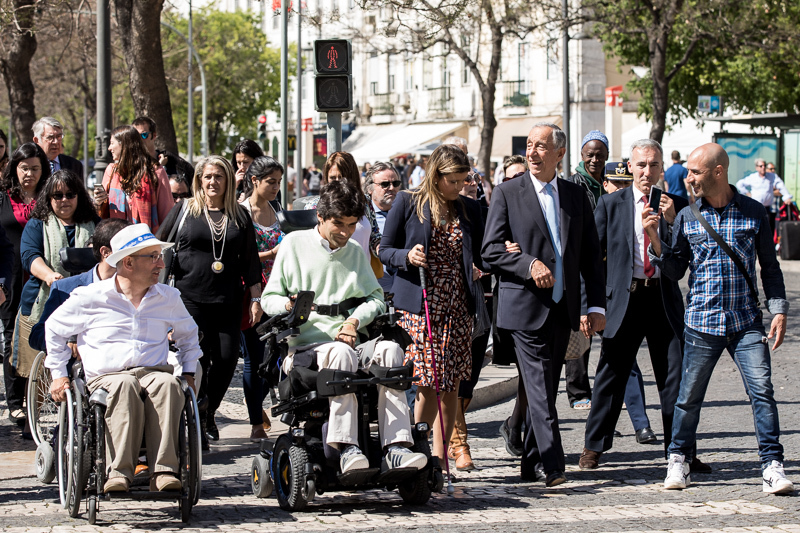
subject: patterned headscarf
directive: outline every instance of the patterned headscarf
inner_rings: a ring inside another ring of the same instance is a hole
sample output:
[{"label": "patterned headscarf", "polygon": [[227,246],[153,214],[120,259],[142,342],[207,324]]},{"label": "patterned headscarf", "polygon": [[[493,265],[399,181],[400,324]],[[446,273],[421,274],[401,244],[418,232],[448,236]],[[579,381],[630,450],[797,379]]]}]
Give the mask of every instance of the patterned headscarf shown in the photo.
[{"label": "patterned headscarf", "polygon": [[584,137],[582,142],[581,149],[589,142],[594,140],[598,140],[604,144],[608,151],[609,147],[609,142],[605,134],[598,130],[592,130]]}]

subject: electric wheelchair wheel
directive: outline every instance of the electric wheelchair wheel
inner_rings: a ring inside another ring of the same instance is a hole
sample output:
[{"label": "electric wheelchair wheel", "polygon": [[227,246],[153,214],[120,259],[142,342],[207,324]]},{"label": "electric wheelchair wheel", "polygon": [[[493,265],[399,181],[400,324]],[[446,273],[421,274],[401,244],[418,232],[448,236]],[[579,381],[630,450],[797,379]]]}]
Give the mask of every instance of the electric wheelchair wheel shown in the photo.
[{"label": "electric wheelchair wheel", "polygon": [[307,451],[303,448],[294,444],[288,436],[284,435],[277,440],[270,466],[271,473],[274,484],[279,505],[283,510],[292,511],[302,510],[313,499],[315,491],[314,483],[306,480],[305,471],[309,460]]},{"label": "electric wheelchair wheel", "polygon": [[[429,500],[432,493],[432,489],[429,482],[430,476],[429,468],[423,468],[411,479],[402,483],[398,487],[398,492],[405,503],[412,505],[425,505]],[[429,465],[431,460],[431,453],[428,441],[424,439],[416,439],[414,444],[410,449],[414,452],[422,453],[429,458]]]},{"label": "electric wheelchair wheel", "polygon": [[50,370],[44,366],[45,352],[39,352],[32,366],[27,388],[27,414],[34,442],[38,446],[44,441],[49,441],[53,430],[58,422],[59,403],[53,401],[50,395],[50,388],[52,381]]},{"label": "electric wheelchair wheel", "polygon": [[72,393],[74,405],[74,429],[71,433],[73,438],[69,445],[69,450],[72,456],[70,462],[72,471],[70,477],[70,492],[67,502],[70,516],[74,518],[78,516],[89,476],[91,464],[91,451],[89,445],[91,440],[87,428],[87,410],[84,404],[85,400],[78,387],[77,383],[73,380],[72,387]]},{"label": "electric wheelchair wheel", "polygon": [[253,458],[251,469],[251,488],[254,495],[258,498],[267,498],[272,494],[274,486],[269,471],[269,461],[259,454]]}]

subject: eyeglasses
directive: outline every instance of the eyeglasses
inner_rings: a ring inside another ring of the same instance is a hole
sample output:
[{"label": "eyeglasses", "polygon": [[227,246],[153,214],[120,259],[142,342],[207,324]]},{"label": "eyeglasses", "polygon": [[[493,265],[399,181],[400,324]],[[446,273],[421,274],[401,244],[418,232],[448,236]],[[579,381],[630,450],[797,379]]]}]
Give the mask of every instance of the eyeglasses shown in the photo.
[{"label": "eyeglasses", "polygon": [[77,195],[75,192],[69,192],[65,193],[59,192],[54,192],[51,197],[53,200],[60,201],[65,198],[68,200],[76,199]]},{"label": "eyeglasses", "polygon": [[183,199],[187,199],[192,197],[192,194],[188,192],[184,193],[176,193],[172,193],[173,200]]},{"label": "eyeglasses", "polygon": [[378,183],[374,183],[374,184],[379,186],[383,188],[384,189],[388,189],[391,185],[391,187],[398,188],[402,185],[400,180],[394,180],[392,181],[387,181]]},{"label": "eyeglasses", "polygon": [[43,138],[46,142],[51,143],[62,140],[64,137],[64,133],[59,133],[61,134],[48,135]]},{"label": "eyeglasses", "polygon": [[158,252],[160,253],[146,254],[133,254],[129,257],[146,258],[150,258],[152,263],[152,264],[156,264],[157,262],[163,258],[163,252]]},{"label": "eyeglasses", "polygon": [[465,179],[465,185],[469,185],[477,181],[477,178],[473,175],[468,175]]},{"label": "eyeglasses", "polygon": [[521,176],[525,174],[524,170],[523,172],[519,172],[512,176],[503,178],[503,183],[504,183],[511,180]]},{"label": "eyeglasses", "polygon": [[141,137],[143,140],[147,140],[150,135],[150,132],[145,131],[147,132],[142,132],[140,133]]},{"label": "eyeglasses", "polygon": [[756,164],[756,168],[764,167],[766,165],[762,164]]}]

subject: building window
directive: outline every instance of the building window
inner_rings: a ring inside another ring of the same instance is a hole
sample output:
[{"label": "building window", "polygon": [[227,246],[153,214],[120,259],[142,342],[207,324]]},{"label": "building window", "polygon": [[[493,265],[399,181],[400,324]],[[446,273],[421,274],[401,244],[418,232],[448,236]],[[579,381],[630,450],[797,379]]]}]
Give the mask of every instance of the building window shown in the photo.
[{"label": "building window", "polygon": [[370,82],[370,94],[373,95],[378,94],[378,82],[376,81],[372,81],[374,82]]},{"label": "building window", "polygon": [[405,62],[405,87],[406,91],[410,91],[414,89],[414,79],[413,81],[414,64],[413,60],[407,59]]},{"label": "building window", "polygon": [[547,57],[547,67],[546,71],[547,79],[555,79],[559,72],[558,47],[556,39],[551,39],[547,41],[546,53]]},{"label": "building window", "polygon": [[395,87],[395,78],[394,74],[391,74],[389,77],[389,90],[390,92],[394,91]]}]

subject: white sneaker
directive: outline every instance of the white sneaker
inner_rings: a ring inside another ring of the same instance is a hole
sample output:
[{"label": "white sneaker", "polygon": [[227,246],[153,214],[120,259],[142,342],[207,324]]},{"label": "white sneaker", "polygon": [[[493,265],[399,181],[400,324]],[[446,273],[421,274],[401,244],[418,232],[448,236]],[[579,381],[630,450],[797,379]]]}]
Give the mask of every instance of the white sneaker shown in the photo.
[{"label": "white sneaker", "polygon": [[428,460],[427,456],[422,453],[413,452],[409,449],[401,446],[394,445],[389,448],[382,461],[382,470],[384,471],[395,468],[415,468],[418,470],[426,466]]},{"label": "white sneaker", "polygon": [[369,469],[369,462],[358,446],[350,445],[340,454],[340,469],[343,474],[353,470],[362,470]]},{"label": "white sneaker", "polygon": [[786,478],[784,471],[783,463],[774,460],[762,471],[763,483],[763,492],[774,494],[783,494],[793,492],[794,488],[792,482]]},{"label": "white sneaker", "polygon": [[664,489],[683,489],[690,485],[690,466],[685,461],[685,457],[680,454],[672,454],[669,459],[667,476],[664,483]]}]

